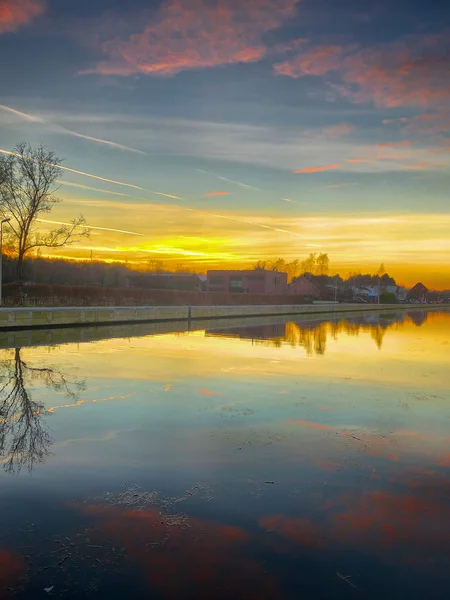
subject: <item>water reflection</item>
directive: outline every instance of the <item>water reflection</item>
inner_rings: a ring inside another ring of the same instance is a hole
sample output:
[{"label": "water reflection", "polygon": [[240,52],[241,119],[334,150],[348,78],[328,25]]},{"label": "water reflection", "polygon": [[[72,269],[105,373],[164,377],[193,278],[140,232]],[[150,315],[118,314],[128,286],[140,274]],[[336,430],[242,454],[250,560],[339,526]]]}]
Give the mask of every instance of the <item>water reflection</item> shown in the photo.
[{"label": "water reflection", "polygon": [[[186,324],[143,325],[102,330],[53,330],[50,337],[61,346],[31,337],[28,350],[18,340],[26,335],[17,331],[16,348],[6,352],[0,366],[0,442],[6,473],[24,472],[16,478],[0,472],[0,588],[11,588],[23,600],[46,598],[186,598],[194,592],[197,598],[353,598],[357,594],[375,600],[382,596],[418,600],[444,597],[449,585],[448,535],[450,379],[449,359],[450,313],[412,311],[320,317],[301,320],[267,318],[197,322],[186,335],[177,335]],[[72,375],[76,368],[89,382],[79,399],[81,386]],[[35,478],[25,475],[40,462]]]},{"label": "water reflection", "polygon": [[20,347],[5,352],[5,356],[0,363],[1,374],[0,379],[2,386],[0,390],[0,454],[6,473],[18,473],[25,466],[30,472],[36,463],[43,463],[49,454],[52,440],[48,429],[48,425],[43,417],[47,414],[43,403],[33,400],[32,393],[34,386],[38,383],[55,392],[64,394],[73,401],[77,399],[79,392],[84,389],[84,382],[71,382],[62,371],[53,368],[32,366],[22,358]]},{"label": "water reflection", "polygon": [[341,333],[350,336],[358,336],[360,332],[369,332],[377,347],[381,350],[386,332],[392,328],[397,328],[411,322],[418,326],[422,325],[427,321],[428,315],[427,310],[404,312],[363,314],[352,318],[344,317],[340,318],[327,316],[321,319],[316,319],[248,326],[215,328],[206,330],[204,335],[209,336],[227,337],[251,340],[253,344],[280,347],[284,344],[288,344],[292,347],[303,347],[308,356],[325,354],[327,346],[327,340],[329,336],[336,340]]}]

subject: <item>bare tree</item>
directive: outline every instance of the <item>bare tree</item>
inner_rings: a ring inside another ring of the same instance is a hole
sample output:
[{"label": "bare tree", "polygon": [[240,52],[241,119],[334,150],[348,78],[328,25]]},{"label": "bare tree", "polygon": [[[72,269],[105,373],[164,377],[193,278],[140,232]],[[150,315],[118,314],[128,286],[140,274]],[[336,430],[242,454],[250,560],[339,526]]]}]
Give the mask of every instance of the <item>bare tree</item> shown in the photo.
[{"label": "bare tree", "polygon": [[379,269],[378,267],[377,274],[376,272],[377,277],[381,277],[386,273],[386,269],[384,263],[381,263]]},{"label": "bare tree", "polygon": [[0,361],[1,372],[0,379],[3,385],[0,389],[0,455],[3,459],[4,468],[9,474],[18,473],[24,465],[30,472],[36,463],[43,463],[49,454],[52,440],[43,417],[48,414],[43,404],[32,399],[31,395],[34,380],[44,384],[47,388],[63,393],[75,402],[80,392],[86,388],[83,381],[75,382],[69,381],[61,371],[48,367],[44,368],[32,367],[21,358],[21,348],[15,348],[11,358]]},{"label": "bare tree", "polygon": [[268,265],[268,262],[263,260],[258,260],[257,262],[252,265],[252,269],[255,270],[265,270]]},{"label": "bare tree", "polygon": [[327,253],[320,253],[317,258],[317,274],[320,275],[328,275],[329,269],[329,258]]},{"label": "bare tree", "polygon": [[315,253],[310,253],[310,254],[306,260],[302,261],[302,269],[304,273],[308,273],[315,274],[316,272],[317,258],[317,254]]},{"label": "bare tree", "polygon": [[58,189],[58,179],[61,175],[61,160],[53,151],[41,146],[34,148],[25,143],[19,143],[9,155],[0,157],[0,215],[2,219],[9,218],[9,231],[11,244],[17,256],[17,280],[23,282],[23,262],[25,257],[31,250],[44,247],[55,248],[69,245],[89,236],[89,231],[82,215],[74,219],[68,224],[64,224],[45,234],[36,231],[36,223],[40,217],[51,212],[53,206],[62,200],[56,196]]}]

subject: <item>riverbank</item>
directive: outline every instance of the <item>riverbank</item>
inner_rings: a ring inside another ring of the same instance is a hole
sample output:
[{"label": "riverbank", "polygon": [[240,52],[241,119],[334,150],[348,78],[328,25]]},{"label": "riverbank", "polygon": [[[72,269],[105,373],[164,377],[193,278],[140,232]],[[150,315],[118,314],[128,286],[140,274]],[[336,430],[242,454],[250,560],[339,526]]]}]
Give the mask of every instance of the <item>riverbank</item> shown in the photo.
[{"label": "riverbank", "polygon": [[0,308],[0,331],[38,328],[43,329],[92,326],[167,322],[204,320],[208,319],[276,316],[298,316],[302,317],[310,315],[379,312],[429,310],[441,310],[450,308],[450,304],[440,305],[397,304],[393,305],[352,304],[327,304],[291,305],[225,306],[192,306],[130,307],[46,308]]}]

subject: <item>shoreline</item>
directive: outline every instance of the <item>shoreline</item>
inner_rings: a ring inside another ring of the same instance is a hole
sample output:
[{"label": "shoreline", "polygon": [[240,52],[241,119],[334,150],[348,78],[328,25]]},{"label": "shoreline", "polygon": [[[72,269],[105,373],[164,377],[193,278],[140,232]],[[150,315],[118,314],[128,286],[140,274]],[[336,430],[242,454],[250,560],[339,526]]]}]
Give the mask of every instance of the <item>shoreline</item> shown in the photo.
[{"label": "shoreline", "polygon": [[0,331],[5,332],[13,330],[47,329],[153,323],[168,322],[188,322],[212,319],[290,316],[301,316],[328,314],[344,315],[348,313],[355,313],[430,310],[444,310],[450,308],[450,304],[386,304],[382,305],[372,304],[333,304],[322,304],[298,305],[262,305],[192,306],[106,307],[94,307],[78,308],[74,307],[36,308],[0,308]]}]

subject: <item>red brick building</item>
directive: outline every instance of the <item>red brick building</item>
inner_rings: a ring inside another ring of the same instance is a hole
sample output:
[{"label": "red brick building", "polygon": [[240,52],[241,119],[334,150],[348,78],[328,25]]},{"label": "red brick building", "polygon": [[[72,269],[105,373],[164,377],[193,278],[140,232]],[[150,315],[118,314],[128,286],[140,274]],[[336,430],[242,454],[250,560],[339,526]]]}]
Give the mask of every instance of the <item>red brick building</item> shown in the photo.
[{"label": "red brick building", "polygon": [[425,285],[420,282],[408,291],[407,296],[407,300],[416,300],[422,303],[426,303],[428,298],[428,290]]},{"label": "red brick building", "polygon": [[300,276],[288,286],[288,294],[293,295],[304,297],[319,299],[321,294],[319,287],[312,283],[310,280],[303,276]]},{"label": "red brick building", "polygon": [[207,272],[207,290],[210,292],[233,293],[263,294],[274,295],[282,295],[287,293],[287,274],[281,272],[262,270],[211,270]]}]

